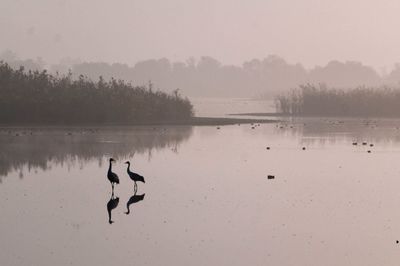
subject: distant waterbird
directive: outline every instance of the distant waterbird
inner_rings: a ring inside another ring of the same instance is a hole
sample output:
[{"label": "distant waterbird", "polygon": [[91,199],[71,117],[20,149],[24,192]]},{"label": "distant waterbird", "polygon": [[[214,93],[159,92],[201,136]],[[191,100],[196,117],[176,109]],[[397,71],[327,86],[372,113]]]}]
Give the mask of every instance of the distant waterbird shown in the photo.
[{"label": "distant waterbird", "polygon": [[110,182],[112,186],[112,191],[114,191],[114,183],[119,184],[119,180],[118,175],[113,172],[112,171],[112,162],[116,161],[112,158],[110,158],[109,161],[109,167],[107,175],[107,177]]},{"label": "distant waterbird", "polygon": [[125,164],[128,164],[127,171],[128,174],[132,181],[133,179],[134,183],[134,188],[136,192],[137,189],[137,183],[135,182],[141,182],[145,183],[144,177],[138,174],[131,171],[130,170],[130,162],[128,161],[126,161]]}]

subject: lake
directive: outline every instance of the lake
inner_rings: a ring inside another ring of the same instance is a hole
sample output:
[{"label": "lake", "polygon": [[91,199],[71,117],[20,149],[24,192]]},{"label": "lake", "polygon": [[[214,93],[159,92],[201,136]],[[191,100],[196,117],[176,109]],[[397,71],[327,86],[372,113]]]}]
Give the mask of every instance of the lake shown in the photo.
[{"label": "lake", "polygon": [[[314,118],[289,120],[274,124],[262,124],[252,129],[250,125],[187,127],[114,127],[90,128],[2,128],[0,132],[0,235],[0,265],[398,265],[400,258],[400,215],[400,120],[332,119]],[[110,156],[116,160],[112,170],[119,175],[120,184],[115,187],[113,199],[107,175]],[[134,185],[126,173],[126,160],[132,163],[131,170],[143,175],[147,183],[138,183],[138,192],[134,193]],[[125,214],[129,199],[130,214]]]},{"label": "lake", "polygon": [[215,117],[233,117],[228,114],[247,113],[262,113],[275,112],[275,106],[273,100],[268,100],[245,98],[207,98],[195,97],[190,99],[193,105],[196,116]]}]

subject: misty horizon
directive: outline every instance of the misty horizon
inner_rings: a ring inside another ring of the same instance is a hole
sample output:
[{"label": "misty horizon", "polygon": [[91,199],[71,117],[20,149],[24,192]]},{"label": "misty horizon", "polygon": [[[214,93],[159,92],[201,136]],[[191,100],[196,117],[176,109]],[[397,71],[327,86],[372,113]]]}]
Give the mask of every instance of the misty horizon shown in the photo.
[{"label": "misty horizon", "polygon": [[380,71],[400,61],[397,49],[400,45],[400,41],[395,34],[400,3],[394,0],[378,1],[317,1],[313,0],[297,1],[264,1],[254,0],[243,3],[225,0],[189,1],[174,0],[166,2],[153,1],[128,1],[122,0],[114,2],[89,0],[84,2],[75,0],[69,1],[61,0],[19,1],[3,0],[0,4],[1,10],[5,10],[0,21],[0,32],[2,39],[0,50],[12,49],[25,58],[40,56],[46,61],[53,64],[66,57],[76,57],[86,61],[122,62],[131,65],[150,58],[168,58],[172,61],[182,61],[192,56],[197,58],[207,55],[229,65],[238,65],[250,58],[262,58],[270,54],[276,54],[284,57],[290,62],[302,62],[306,68],[325,64],[333,59],[341,61],[360,61]]},{"label": "misty horizon", "polygon": [[241,266],[246,265],[377,265],[398,266],[400,259],[400,178],[400,39],[398,35],[400,0],[167,0],[0,0],[0,198],[1,220],[0,265],[89,265],[188,265],[192,266],[215,265]]},{"label": "misty horizon", "polygon": [[348,89],[366,86],[378,88],[387,86],[398,89],[400,82],[400,65],[398,64],[388,73],[378,73],[375,69],[360,62],[352,61],[341,62],[335,59],[322,66],[317,66],[311,69],[306,69],[301,63],[293,64],[289,63],[283,58],[276,55],[270,55],[264,58],[246,61],[240,66],[227,65],[211,57],[204,56],[196,60],[192,57],[183,62],[170,61],[166,58],[143,60],[132,66],[121,63],[93,62],[86,62],[76,59],[64,59],[58,64],[49,64],[40,58],[32,59],[20,59],[16,53],[9,50],[0,53],[0,59],[7,63],[16,70],[22,65],[27,70],[46,70],[53,74],[62,75],[70,73],[76,78],[82,75],[96,81],[101,77],[108,81],[112,78],[124,80],[138,86],[148,86],[150,82],[159,90],[169,92],[178,89],[186,96],[207,97],[264,97],[271,98],[277,95],[305,84],[323,84],[331,88]]}]

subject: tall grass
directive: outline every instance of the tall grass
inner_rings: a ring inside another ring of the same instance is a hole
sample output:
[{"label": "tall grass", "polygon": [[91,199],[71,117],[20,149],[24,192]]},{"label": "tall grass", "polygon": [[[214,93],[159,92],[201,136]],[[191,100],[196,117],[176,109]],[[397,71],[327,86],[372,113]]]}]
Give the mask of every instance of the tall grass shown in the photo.
[{"label": "tall grass", "polygon": [[314,84],[301,85],[299,89],[292,90],[285,94],[280,95],[275,99],[275,103],[277,111],[287,115],[323,116],[365,116],[388,117],[400,117],[400,90],[386,87],[380,88],[374,88],[362,87],[344,90],[342,89],[331,89],[321,85],[315,86]]},{"label": "tall grass", "polygon": [[112,79],[108,82],[101,78],[95,82],[81,75],[76,79],[72,79],[71,75],[59,76],[49,74],[45,71],[25,72],[23,68],[16,70],[12,69],[8,64],[0,61],[0,123],[61,124],[128,124],[147,123],[161,121],[175,121],[189,118],[193,116],[193,107],[187,98],[183,98],[177,93],[169,94],[144,87],[136,87],[121,80]]}]

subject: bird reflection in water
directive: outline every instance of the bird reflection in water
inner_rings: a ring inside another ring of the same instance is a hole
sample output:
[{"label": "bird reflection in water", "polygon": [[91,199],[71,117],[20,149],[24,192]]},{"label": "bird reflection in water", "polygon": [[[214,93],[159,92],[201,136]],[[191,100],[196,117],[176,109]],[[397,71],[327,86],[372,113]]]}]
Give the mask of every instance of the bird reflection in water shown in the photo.
[{"label": "bird reflection in water", "polygon": [[111,213],[113,209],[114,209],[118,206],[119,200],[119,199],[117,196],[115,199],[114,195],[114,191],[113,191],[110,199],[107,204],[107,208],[109,220],[108,220],[110,225],[111,224],[115,221],[112,221],[111,217]]},{"label": "bird reflection in water", "polygon": [[138,202],[144,200],[144,198],[145,194],[140,195],[136,195],[137,191],[136,189],[134,195],[130,197],[130,198],[126,204],[127,208],[127,212],[124,213],[128,215],[130,212],[130,205]]}]

